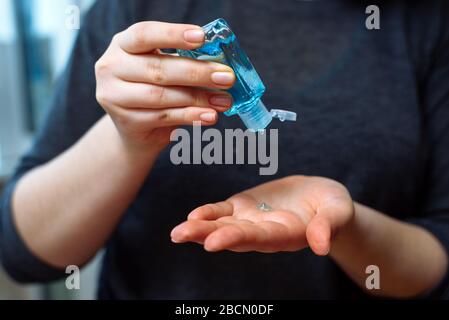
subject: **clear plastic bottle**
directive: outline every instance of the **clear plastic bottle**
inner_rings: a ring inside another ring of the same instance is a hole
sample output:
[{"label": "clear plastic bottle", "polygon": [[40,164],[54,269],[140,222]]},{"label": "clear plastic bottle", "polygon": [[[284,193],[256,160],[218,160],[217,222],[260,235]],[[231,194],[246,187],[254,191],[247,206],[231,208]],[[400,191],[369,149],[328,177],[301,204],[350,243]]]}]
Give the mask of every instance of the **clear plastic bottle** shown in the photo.
[{"label": "clear plastic bottle", "polygon": [[239,115],[246,127],[251,130],[256,131],[264,130],[271,122],[274,116],[280,119],[296,121],[296,114],[291,112],[280,110],[270,113],[261,100],[266,88],[258,74],[244,51],[240,46],[237,38],[230,28],[227,22],[223,19],[219,19],[210,23],[203,27],[206,35],[205,45],[199,49],[188,51],[182,50],[178,50],[178,54],[185,57],[222,63],[231,67],[234,71],[237,79],[235,85],[228,91],[233,96],[234,102],[233,107],[224,114],[228,116]]}]

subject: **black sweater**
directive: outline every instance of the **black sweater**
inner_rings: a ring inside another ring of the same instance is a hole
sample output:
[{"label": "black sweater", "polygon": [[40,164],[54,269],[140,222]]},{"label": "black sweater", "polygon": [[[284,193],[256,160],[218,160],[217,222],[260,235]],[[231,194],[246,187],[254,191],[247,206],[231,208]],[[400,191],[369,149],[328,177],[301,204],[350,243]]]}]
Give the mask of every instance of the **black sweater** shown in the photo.
[{"label": "black sweater", "polygon": [[[31,169],[47,162],[74,144],[104,113],[95,100],[94,63],[104,52],[114,34],[141,20],[184,22],[202,25],[219,17],[227,18],[268,88],[263,102],[270,107],[287,107],[300,115],[298,123],[273,124],[272,128],[279,128],[279,170],[276,176],[258,176],[258,167],[241,165],[211,166],[200,165],[176,166],[169,161],[169,149],[163,152],[135,201],[130,206],[108,243],[101,276],[99,296],[103,298],[208,298],[362,298],[367,296],[327,257],[317,257],[307,249],[300,252],[271,254],[207,253],[198,245],[175,245],[170,242],[170,229],[185,219],[190,210],[201,204],[222,200],[242,190],[269,180],[294,174],[317,175],[338,180],[348,188],[354,200],[401,220],[417,224],[432,232],[448,250],[449,246],[449,9],[446,1],[386,1],[381,3],[381,30],[367,30],[365,7],[354,1],[340,1],[250,0],[246,1],[174,0],[154,1],[142,0],[100,0],[86,17],[69,63],[52,99],[46,123],[37,136],[33,147],[23,158],[1,199],[0,244],[1,259],[7,271],[18,281],[49,281],[66,275],[63,271],[51,268],[33,255],[17,233],[11,214],[11,194],[19,178]],[[217,129],[243,127],[238,118],[222,117]],[[431,294],[436,297],[448,295],[446,278]],[[93,192],[102,185],[86,186],[86,192]]]}]

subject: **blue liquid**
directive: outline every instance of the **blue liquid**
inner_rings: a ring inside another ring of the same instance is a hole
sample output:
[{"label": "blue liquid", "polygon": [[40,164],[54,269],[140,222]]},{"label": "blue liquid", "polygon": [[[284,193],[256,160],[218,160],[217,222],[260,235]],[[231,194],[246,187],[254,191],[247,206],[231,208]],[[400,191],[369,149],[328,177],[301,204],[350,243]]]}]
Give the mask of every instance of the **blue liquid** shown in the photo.
[{"label": "blue liquid", "polygon": [[210,23],[203,28],[206,34],[206,41],[204,46],[198,49],[190,51],[178,50],[178,54],[185,57],[222,63],[231,67],[234,71],[237,79],[235,85],[228,92],[233,96],[234,102],[233,107],[224,114],[228,116],[239,115],[247,127],[252,130],[256,131],[265,129],[272,122],[272,117],[260,100],[266,89],[261,79],[244,51],[240,46],[237,38],[224,19],[219,19]]}]

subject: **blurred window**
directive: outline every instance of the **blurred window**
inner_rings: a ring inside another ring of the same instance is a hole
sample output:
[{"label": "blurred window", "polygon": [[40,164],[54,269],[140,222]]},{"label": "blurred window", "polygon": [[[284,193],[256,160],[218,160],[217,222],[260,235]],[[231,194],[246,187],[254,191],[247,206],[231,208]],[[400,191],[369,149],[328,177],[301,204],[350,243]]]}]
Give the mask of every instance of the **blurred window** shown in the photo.
[{"label": "blurred window", "polygon": [[93,0],[13,0],[18,41],[22,50],[22,57],[24,65],[25,87],[25,100],[27,107],[26,122],[29,129],[33,130],[40,125],[53,87],[53,81],[65,64],[77,31],[66,27],[66,20],[68,19],[67,8],[74,5],[79,7],[80,11],[84,11],[92,4]]},{"label": "blurred window", "polygon": [[71,12],[67,9],[76,5],[79,9],[81,14],[89,8],[95,0],[0,0],[0,71],[0,135],[0,180],[11,173],[18,159],[28,145],[34,132],[42,123],[52,90],[56,78],[64,68],[78,30],[66,26]]},{"label": "blurred window", "polygon": [[[77,31],[66,27],[66,22],[70,13],[67,9],[71,6],[77,5],[81,13],[85,12],[95,0],[0,0],[0,160],[0,193],[2,183],[12,172],[20,156],[28,146],[35,129],[41,125],[45,111],[48,105],[55,79],[63,69],[71,50]],[[67,291],[63,281],[47,286],[19,286],[10,281],[0,268],[0,299],[36,299],[40,298],[71,299],[94,299],[96,290],[96,280],[99,268],[100,258],[96,258],[87,268],[82,271],[82,278],[90,280],[77,292]]]}]

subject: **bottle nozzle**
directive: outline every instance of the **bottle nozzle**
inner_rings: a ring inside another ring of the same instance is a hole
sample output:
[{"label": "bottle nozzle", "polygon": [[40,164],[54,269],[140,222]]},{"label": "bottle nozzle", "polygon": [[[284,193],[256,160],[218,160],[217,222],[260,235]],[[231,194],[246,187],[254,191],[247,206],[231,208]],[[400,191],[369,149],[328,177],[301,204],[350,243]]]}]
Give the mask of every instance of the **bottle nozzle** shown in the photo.
[{"label": "bottle nozzle", "polygon": [[257,132],[265,129],[272,121],[272,117],[270,113],[266,108],[262,101],[260,99],[253,108],[252,107],[249,111],[245,112],[238,113],[238,114],[247,128],[253,131]]},{"label": "bottle nozzle", "polygon": [[269,112],[261,100],[259,100],[256,105],[247,112],[238,113],[238,114],[248,129],[258,132],[257,131],[264,130],[271,122],[274,117],[282,122],[289,121],[297,121],[297,114],[294,112],[278,109],[273,109]]}]

